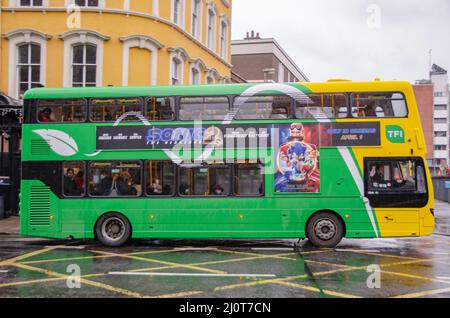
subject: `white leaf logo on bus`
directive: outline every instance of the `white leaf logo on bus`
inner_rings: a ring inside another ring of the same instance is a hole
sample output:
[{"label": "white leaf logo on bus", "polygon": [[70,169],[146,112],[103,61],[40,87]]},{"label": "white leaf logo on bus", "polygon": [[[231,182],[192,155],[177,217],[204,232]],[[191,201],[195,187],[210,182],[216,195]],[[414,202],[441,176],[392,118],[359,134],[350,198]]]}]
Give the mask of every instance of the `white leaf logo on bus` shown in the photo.
[{"label": "white leaf logo on bus", "polygon": [[66,133],[62,131],[49,129],[43,129],[41,130],[34,130],[34,132],[42,137],[48,144],[51,149],[60,156],[67,157],[73,156],[79,152],[78,146],[74,139]]}]

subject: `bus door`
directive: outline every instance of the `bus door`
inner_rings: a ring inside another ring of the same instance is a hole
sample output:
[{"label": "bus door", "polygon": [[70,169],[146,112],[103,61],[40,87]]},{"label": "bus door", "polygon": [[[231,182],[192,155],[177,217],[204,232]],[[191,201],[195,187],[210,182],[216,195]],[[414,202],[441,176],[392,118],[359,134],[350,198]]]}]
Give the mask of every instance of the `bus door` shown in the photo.
[{"label": "bus door", "polygon": [[381,237],[420,236],[420,218],[419,209],[428,203],[428,198],[424,164],[422,159],[418,158],[374,158],[372,159],[365,159],[365,195],[375,212],[379,227]]}]

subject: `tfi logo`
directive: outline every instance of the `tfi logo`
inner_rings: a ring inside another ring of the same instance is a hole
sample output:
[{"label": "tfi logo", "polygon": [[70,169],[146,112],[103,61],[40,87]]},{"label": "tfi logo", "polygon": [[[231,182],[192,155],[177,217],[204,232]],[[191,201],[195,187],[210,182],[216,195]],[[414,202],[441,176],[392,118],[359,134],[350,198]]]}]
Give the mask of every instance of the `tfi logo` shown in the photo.
[{"label": "tfi logo", "polygon": [[392,143],[400,144],[401,143],[405,143],[405,133],[402,127],[398,126],[387,126],[386,129],[386,136],[388,140]]}]

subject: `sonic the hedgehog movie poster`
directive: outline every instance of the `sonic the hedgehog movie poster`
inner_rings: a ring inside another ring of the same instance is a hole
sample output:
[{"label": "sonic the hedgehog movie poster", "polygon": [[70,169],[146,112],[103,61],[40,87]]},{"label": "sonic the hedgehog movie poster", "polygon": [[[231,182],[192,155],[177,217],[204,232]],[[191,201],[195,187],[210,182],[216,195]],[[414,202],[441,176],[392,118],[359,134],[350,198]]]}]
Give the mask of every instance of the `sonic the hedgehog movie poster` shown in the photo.
[{"label": "sonic the hedgehog movie poster", "polygon": [[275,191],[279,193],[316,193],[320,191],[319,147],[319,125],[311,124],[294,123],[289,126],[280,126],[280,145],[276,159],[275,184]]}]

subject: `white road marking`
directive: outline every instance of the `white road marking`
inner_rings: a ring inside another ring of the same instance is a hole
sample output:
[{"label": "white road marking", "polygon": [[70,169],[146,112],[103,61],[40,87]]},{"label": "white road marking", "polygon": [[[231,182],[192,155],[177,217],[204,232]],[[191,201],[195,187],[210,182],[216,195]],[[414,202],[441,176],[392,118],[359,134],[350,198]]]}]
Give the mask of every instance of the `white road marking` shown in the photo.
[{"label": "white road marking", "polygon": [[45,246],[45,248],[49,248],[62,249],[74,249],[78,250],[85,249],[86,246],[69,246],[64,245],[60,246]]},{"label": "white road marking", "polygon": [[357,252],[362,253],[381,253],[381,251],[377,250],[365,250],[349,249],[335,249],[335,251],[340,252],[352,252],[359,253]]},{"label": "white road marking", "polygon": [[251,248],[251,250],[258,251],[294,251],[294,248]]},{"label": "white road marking", "polygon": [[272,274],[204,274],[198,273],[200,274],[188,273],[162,273],[140,272],[108,272],[108,275],[134,276],[156,276],[179,277],[251,277],[256,278],[260,277],[265,278],[274,278],[277,276]]},{"label": "white road marking", "polygon": [[7,273],[10,271],[8,270],[0,270],[0,273]]},{"label": "white road marking", "polygon": [[438,278],[436,279],[445,280],[450,280],[450,277],[445,277],[439,276],[435,278]]}]

